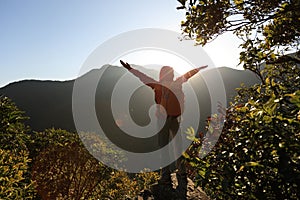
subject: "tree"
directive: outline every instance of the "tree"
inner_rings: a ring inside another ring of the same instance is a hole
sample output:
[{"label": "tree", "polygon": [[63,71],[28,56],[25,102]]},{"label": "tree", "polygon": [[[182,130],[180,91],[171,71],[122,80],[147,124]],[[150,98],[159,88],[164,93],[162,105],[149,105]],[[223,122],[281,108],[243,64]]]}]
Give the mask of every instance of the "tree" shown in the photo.
[{"label": "tree", "polygon": [[89,153],[84,147],[79,138],[78,134],[59,129],[48,129],[42,132],[35,132],[32,134],[31,151],[31,155],[33,159],[32,174],[33,179],[36,183],[38,192],[42,199],[83,199],[97,198],[101,192],[99,189],[99,183],[104,180],[109,178],[111,171],[112,170],[104,166],[95,159]]},{"label": "tree", "polygon": [[101,164],[88,153],[83,147],[76,143],[69,143],[62,146],[56,145],[50,146],[40,153],[36,158],[33,168],[33,180],[35,180],[37,184],[37,190],[42,199],[89,199],[101,196],[102,192],[98,187],[101,182],[109,178],[111,170]]},{"label": "tree", "polygon": [[[279,56],[288,53],[299,53],[300,21],[300,4],[299,0],[277,0],[273,1],[261,0],[209,0],[190,0],[188,4],[186,0],[179,0],[182,5],[179,9],[185,9],[186,13],[186,20],[182,22],[183,33],[189,38],[195,39],[197,44],[205,45],[206,43],[211,41],[220,35],[225,32],[232,32],[237,36],[243,40],[241,46],[243,50],[240,54],[240,61],[245,69],[248,69],[256,73],[264,83],[264,77],[260,75],[262,63],[271,63],[280,62]],[[300,60],[299,57],[290,56],[283,59],[284,60],[287,58],[294,61],[299,64]]]},{"label": "tree", "polygon": [[36,183],[37,190],[42,199],[124,199],[124,196],[135,196],[140,190],[145,189],[144,183],[152,183],[157,180],[157,176],[154,172],[144,176],[150,179],[150,181],[138,175],[130,178],[127,173],[114,170],[106,166],[93,157],[90,153],[84,146],[81,140],[84,140],[86,145],[90,145],[95,148],[88,148],[101,156],[118,157],[118,154],[107,146],[96,133],[81,133],[80,140],[78,134],[59,129],[48,129],[42,132],[37,132],[33,133],[31,146],[33,159],[32,175],[33,179]]},{"label": "tree", "polygon": [[28,152],[23,150],[16,153],[15,151],[0,149],[0,199],[31,199],[35,196],[33,183],[29,180],[26,175],[28,172],[28,163],[31,161],[28,158]]},{"label": "tree", "polygon": [[96,134],[92,133],[81,133],[79,139],[79,134],[75,133],[71,133],[60,129],[50,129],[40,132],[31,132],[29,135],[29,127],[23,123],[27,118],[8,97],[0,97],[0,103],[0,199],[106,199],[123,199],[125,195],[133,196],[137,194],[140,190],[145,189],[145,183],[152,183],[157,180],[157,174],[153,173],[129,177],[127,173],[114,170],[102,164],[91,155],[84,146],[80,140],[84,140],[86,144],[90,145],[89,149],[95,153],[104,157],[114,158],[121,162],[123,158],[120,153],[108,147],[104,141]]},{"label": "tree", "polygon": [[1,149],[11,150],[12,151],[16,151],[27,150],[27,146],[26,146],[29,139],[29,127],[24,124],[25,120],[29,118],[25,116],[23,111],[19,110],[15,104],[8,98],[6,97],[0,96],[0,139]]},{"label": "tree", "polygon": [[35,195],[34,190],[34,184],[30,179],[29,166],[30,160],[28,157],[29,152],[28,151],[26,144],[29,138],[28,131],[28,127],[23,123],[27,118],[22,111],[20,111],[10,99],[6,97],[0,97],[0,165],[0,199],[33,199]]},{"label": "tree", "polygon": [[[186,156],[196,174],[195,181],[204,188],[211,197],[218,199],[299,199],[300,183],[300,147],[299,143],[300,137],[300,87],[299,70],[300,0],[253,1],[237,0],[230,1],[202,0],[191,0],[188,5],[186,1],[180,1],[182,4],[181,9],[186,9],[186,21],[182,22],[183,30],[187,37],[195,39],[197,44],[204,45],[223,33],[231,31],[242,39],[240,61],[245,69],[249,69],[259,76],[263,83],[247,87],[243,87],[238,90],[238,95],[227,110],[225,124],[218,142],[209,155],[201,160],[198,155],[202,146],[210,145],[206,139],[215,132],[216,127],[212,124],[206,136],[202,140],[196,137]],[[219,119],[223,117],[213,116]]]},{"label": "tree", "polygon": [[[266,85],[258,85],[248,88],[241,88],[234,104],[227,109],[226,120],[220,139],[210,154],[203,159],[198,158],[201,145],[207,145],[204,140],[195,139],[190,149],[190,154],[186,156],[197,175],[196,182],[204,188],[211,197],[221,199],[299,199],[300,179],[300,159],[299,155],[300,149],[300,90],[292,93],[286,88],[284,84],[277,83],[268,76],[266,79]],[[208,134],[214,134],[214,128],[212,128]],[[300,70],[295,71],[299,74]],[[298,89],[300,85],[298,82]]]}]

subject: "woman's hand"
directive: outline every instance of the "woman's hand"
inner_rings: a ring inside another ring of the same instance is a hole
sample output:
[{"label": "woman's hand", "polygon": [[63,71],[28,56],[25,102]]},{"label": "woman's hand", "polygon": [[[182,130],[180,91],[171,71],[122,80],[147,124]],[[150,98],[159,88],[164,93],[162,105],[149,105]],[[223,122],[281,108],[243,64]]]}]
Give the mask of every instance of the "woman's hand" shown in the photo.
[{"label": "woman's hand", "polygon": [[197,68],[200,70],[208,67],[208,65],[203,66]]},{"label": "woman's hand", "polygon": [[128,70],[131,70],[132,68],[126,61],[126,63],[121,60],[120,61],[120,62],[123,66],[124,67]]}]

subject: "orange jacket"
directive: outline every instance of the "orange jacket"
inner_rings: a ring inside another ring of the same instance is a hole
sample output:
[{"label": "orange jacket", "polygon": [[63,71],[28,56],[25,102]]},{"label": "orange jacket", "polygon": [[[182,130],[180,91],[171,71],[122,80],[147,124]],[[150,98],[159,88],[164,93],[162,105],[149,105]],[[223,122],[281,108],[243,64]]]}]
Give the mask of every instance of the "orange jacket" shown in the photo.
[{"label": "orange jacket", "polygon": [[[184,107],[184,94],[182,90],[182,84],[185,82],[194,75],[201,69],[197,68],[190,71],[179,77],[173,81],[165,82],[160,82],[155,80],[141,72],[137,70],[132,68],[133,69],[128,70],[137,77],[146,85],[150,87],[154,90],[155,96],[155,102],[160,105],[165,109],[168,116],[174,116],[176,117],[181,115],[183,111]],[[159,115],[159,113],[161,111],[157,111]]]}]

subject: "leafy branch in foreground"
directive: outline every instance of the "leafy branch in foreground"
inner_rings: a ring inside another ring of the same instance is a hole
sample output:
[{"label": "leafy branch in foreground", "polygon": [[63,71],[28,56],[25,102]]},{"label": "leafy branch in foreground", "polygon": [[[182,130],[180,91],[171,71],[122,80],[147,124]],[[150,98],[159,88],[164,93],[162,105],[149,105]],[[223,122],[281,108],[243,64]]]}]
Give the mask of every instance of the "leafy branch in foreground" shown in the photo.
[{"label": "leafy branch in foreground", "polygon": [[[194,170],[195,180],[205,191],[209,195],[213,198],[220,199],[299,199],[300,177],[300,101],[300,82],[298,81],[299,68],[287,65],[280,68],[269,67],[266,73],[266,84],[240,88],[234,103],[227,109],[226,120],[223,130],[218,142],[211,152],[204,158],[200,159],[201,148],[205,143],[205,137],[200,141],[201,145],[195,145],[200,143],[197,138],[189,150],[192,156],[188,156],[187,159]],[[280,74],[289,78],[286,80],[278,79],[275,74]],[[286,69],[289,73],[285,73]]]},{"label": "leafy branch in foreground", "polygon": [[184,0],[180,0],[181,6],[178,8],[186,10],[186,19],[182,23],[182,29],[186,38],[194,39],[197,44],[204,45],[226,32],[232,32],[244,42],[240,45],[243,50],[240,54],[240,63],[243,63],[243,67],[256,73],[264,83],[264,77],[259,74],[263,63],[274,63],[284,55],[288,53],[295,53],[296,59],[293,55],[290,59],[299,64],[300,16],[300,1],[296,0],[278,0],[272,1],[262,0],[222,0],[218,1],[214,0],[194,0],[188,1]]}]

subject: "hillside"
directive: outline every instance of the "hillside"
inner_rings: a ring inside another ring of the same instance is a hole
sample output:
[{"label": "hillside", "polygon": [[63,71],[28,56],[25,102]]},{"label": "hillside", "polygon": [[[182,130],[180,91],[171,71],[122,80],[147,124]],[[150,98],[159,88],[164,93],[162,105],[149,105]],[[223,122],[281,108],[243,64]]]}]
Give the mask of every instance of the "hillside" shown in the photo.
[{"label": "hillside", "polygon": [[[25,111],[30,118],[28,122],[32,129],[38,131],[53,127],[65,129],[71,131],[75,131],[72,113],[72,93],[74,80],[64,81],[51,81],[29,80],[20,81],[12,83],[0,89],[0,94],[7,96],[13,100],[20,109]],[[201,75],[210,79],[215,79],[216,70],[222,75],[226,91],[228,102],[236,95],[235,88],[239,87],[241,83],[250,84],[257,83],[258,79],[250,72],[237,70],[224,67],[205,71],[200,75],[196,75],[189,81],[196,92],[201,110],[201,116],[208,116],[210,113],[209,107],[210,103],[210,97],[205,83]],[[126,71],[119,67],[109,66],[105,72],[103,77],[99,83],[96,94],[96,108],[98,117],[102,113],[109,114],[110,102],[108,100],[111,95],[114,85]],[[147,124],[149,119],[145,113],[148,113],[148,109],[153,103],[153,94],[151,90],[145,86],[140,88],[134,95],[130,104],[130,109],[133,119],[140,125]],[[103,69],[95,69],[80,77],[82,79],[90,79],[99,76]],[[138,79],[130,75],[128,79],[128,86],[139,83]],[[157,72],[147,69],[141,69],[152,77],[157,77]],[[105,116],[105,124],[111,128],[112,122]],[[202,129],[205,122],[200,122]]]}]

